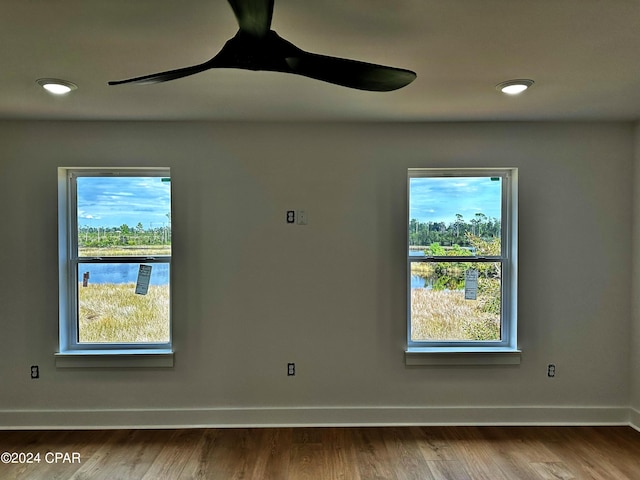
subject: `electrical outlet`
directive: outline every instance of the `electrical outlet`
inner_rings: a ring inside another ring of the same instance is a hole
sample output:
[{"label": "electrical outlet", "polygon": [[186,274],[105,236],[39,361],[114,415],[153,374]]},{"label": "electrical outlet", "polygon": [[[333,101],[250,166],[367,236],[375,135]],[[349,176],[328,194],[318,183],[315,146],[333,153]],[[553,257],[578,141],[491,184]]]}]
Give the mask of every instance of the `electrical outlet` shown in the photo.
[{"label": "electrical outlet", "polygon": [[39,377],[39,366],[35,365],[36,366],[31,366],[31,379],[38,379]]},{"label": "electrical outlet", "polygon": [[286,211],[286,222],[287,224],[291,224],[295,223],[295,211],[293,210],[290,210]]},{"label": "electrical outlet", "polygon": [[287,366],[287,375],[290,376],[295,376],[295,363],[288,363]]},{"label": "electrical outlet", "polygon": [[548,366],[547,373],[548,377],[552,378],[555,377],[556,373],[556,368],[555,364],[549,364]]}]

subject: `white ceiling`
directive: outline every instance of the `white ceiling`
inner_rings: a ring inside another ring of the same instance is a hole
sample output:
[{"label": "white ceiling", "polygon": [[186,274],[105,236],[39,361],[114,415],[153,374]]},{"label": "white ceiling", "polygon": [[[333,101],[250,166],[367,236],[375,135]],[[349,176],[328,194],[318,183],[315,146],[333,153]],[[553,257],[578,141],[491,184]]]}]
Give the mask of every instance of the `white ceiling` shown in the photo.
[{"label": "white ceiling", "polygon": [[[3,0],[0,18],[0,119],[276,120],[470,121],[481,120],[640,120],[640,0],[276,0],[272,29],[304,50],[415,70],[419,77],[409,86],[391,93],[363,92],[292,75],[238,70],[213,70],[163,84],[107,86],[107,82],[197,64],[213,57],[238,28],[232,11],[226,0]],[[63,97],[52,97],[34,82],[41,77],[58,77],[77,83],[79,89]],[[518,97],[508,97],[495,91],[496,83],[515,78],[530,78],[536,82],[533,88]]]}]

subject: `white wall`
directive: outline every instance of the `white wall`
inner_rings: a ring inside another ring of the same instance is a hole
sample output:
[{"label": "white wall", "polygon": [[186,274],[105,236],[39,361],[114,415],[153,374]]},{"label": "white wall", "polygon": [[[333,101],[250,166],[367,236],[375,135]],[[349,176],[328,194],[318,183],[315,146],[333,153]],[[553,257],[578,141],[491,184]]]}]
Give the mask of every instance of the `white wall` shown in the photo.
[{"label": "white wall", "polygon": [[[0,122],[0,328],[3,340],[0,355],[0,426],[228,424],[497,422],[621,422],[628,418],[630,366],[633,125],[625,123],[407,124],[287,124]],[[173,369],[56,369],[53,355],[57,347],[56,170],[58,166],[160,165],[172,167],[174,250],[174,333],[176,361]],[[405,367],[404,360],[406,296],[405,275],[406,168],[425,166],[515,166],[520,168],[520,214],[519,343],[523,351],[521,366],[494,367]],[[284,224],[287,209],[306,209],[310,221],[306,227]],[[41,379],[29,379],[29,366],[40,365]],[[557,364],[557,378],[546,378],[546,364]],[[297,376],[286,377],[286,363],[297,363]],[[639,404],[636,355],[634,403]]]}]

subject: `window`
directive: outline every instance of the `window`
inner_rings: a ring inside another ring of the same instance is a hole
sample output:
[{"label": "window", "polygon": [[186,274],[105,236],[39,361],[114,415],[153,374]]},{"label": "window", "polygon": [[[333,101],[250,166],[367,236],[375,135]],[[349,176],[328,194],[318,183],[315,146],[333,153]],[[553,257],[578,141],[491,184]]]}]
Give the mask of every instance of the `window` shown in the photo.
[{"label": "window", "polygon": [[485,352],[516,351],[516,324],[517,184],[517,169],[410,169],[408,173],[408,329],[407,354],[425,352]]},{"label": "window", "polygon": [[59,355],[150,354],[170,353],[171,349],[170,271],[171,267],[171,183],[169,169],[75,169],[59,168],[59,191],[60,349]]}]

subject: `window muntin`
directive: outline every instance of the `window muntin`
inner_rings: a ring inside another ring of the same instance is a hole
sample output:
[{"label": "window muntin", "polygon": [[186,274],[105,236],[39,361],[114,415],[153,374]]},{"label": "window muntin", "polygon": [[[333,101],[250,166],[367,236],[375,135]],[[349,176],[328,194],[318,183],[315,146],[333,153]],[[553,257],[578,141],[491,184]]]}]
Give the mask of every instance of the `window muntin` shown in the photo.
[{"label": "window muntin", "polygon": [[61,255],[61,278],[67,279],[61,287],[60,330],[60,351],[88,350],[105,351],[114,350],[167,349],[171,347],[170,293],[171,241],[171,192],[170,173],[168,169],[65,169],[64,195],[58,197],[62,200],[60,236],[65,248]]},{"label": "window muntin", "polygon": [[514,203],[512,196],[513,171],[509,169],[492,170],[480,169],[410,169],[408,179],[408,338],[408,347],[515,347],[515,257],[512,251],[512,222]]}]

